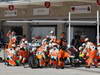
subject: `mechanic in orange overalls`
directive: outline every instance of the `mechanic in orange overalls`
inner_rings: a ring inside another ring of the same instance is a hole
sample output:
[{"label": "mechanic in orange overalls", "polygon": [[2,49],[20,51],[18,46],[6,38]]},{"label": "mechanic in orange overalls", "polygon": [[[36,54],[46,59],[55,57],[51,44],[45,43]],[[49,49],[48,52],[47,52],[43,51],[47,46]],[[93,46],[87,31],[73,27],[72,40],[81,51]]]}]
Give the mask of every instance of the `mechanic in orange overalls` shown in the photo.
[{"label": "mechanic in orange overalls", "polygon": [[97,64],[95,64],[96,57],[97,53],[96,46],[91,42],[90,42],[88,38],[85,38],[85,49],[87,53],[88,59],[87,57],[86,63],[87,63],[86,67],[89,68],[94,64],[96,68],[97,66]]},{"label": "mechanic in orange overalls", "polygon": [[64,68],[64,60],[69,57],[70,57],[70,54],[66,51],[67,47],[67,43],[65,39],[65,33],[63,33],[65,32],[61,33],[60,44],[59,42],[60,46],[60,49],[58,55],[58,67],[63,68]]}]

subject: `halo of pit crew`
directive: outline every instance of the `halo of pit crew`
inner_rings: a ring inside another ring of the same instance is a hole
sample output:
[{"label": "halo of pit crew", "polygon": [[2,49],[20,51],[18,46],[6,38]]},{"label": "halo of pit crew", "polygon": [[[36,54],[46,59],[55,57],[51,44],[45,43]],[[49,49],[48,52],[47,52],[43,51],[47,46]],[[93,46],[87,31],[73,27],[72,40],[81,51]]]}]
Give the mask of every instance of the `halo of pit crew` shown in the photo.
[{"label": "halo of pit crew", "polygon": [[26,64],[30,66],[29,67],[33,68],[40,67],[48,67],[61,68],[63,69],[66,65],[67,64],[68,64],[75,67],[78,66],[84,65],[87,68],[89,68],[93,66],[97,68],[99,66],[100,60],[100,46],[98,46],[88,40],[90,39],[86,37],[80,47],[76,48],[74,46],[68,47],[67,46],[67,42],[64,37],[64,33],[61,34],[61,38],[59,39],[58,40],[54,34],[54,31],[50,31],[49,35],[47,35],[44,39],[40,40],[40,37],[32,37],[32,39],[31,43],[29,42],[28,41],[24,35],[23,37],[17,45],[16,43],[17,39],[15,33],[16,32],[11,32],[10,30],[7,34],[7,36],[9,39],[8,43],[5,45],[4,50],[5,55],[4,60],[5,64],[8,66],[18,66],[23,65],[25,66]]}]

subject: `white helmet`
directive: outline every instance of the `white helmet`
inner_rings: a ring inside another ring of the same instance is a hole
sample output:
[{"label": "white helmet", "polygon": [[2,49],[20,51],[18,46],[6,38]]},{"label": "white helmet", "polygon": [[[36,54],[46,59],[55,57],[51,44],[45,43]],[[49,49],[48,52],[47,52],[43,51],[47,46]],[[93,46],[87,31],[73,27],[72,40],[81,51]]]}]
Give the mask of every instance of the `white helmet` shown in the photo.
[{"label": "white helmet", "polygon": [[89,40],[89,38],[85,38],[84,42],[85,40],[85,42]]},{"label": "white helmet", "polygon": [[16,45],[14,44],[12,44],[12,47],[16,47]]},{"label": "white helmet", "polygon": [[50,31],[51,34],[55,32],[54,31]]},{"label": "white helmet", "polygon": [[25,41],[25,44],[28,44],[28,41]]}]

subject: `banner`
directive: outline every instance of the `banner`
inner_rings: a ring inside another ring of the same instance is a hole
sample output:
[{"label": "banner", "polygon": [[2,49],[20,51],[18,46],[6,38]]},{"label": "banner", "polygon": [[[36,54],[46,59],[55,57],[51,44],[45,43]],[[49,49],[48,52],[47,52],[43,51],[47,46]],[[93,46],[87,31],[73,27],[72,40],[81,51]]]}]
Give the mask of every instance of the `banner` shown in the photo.
[{"label": "banner", "polygon": [[17,10],[5,10],[4,15],[4,16],[8,17],[13,16],[17,16]]},{"label": "banner", "polygon": [[33,16],[38,15],[49,15],[49,8],[37,8],[33,9]]},{"label": "banner", "polygon": [[71,13],[79,14],[80,13],[91,13],[91,5],[81,5],[79,6],[71,6]]}]

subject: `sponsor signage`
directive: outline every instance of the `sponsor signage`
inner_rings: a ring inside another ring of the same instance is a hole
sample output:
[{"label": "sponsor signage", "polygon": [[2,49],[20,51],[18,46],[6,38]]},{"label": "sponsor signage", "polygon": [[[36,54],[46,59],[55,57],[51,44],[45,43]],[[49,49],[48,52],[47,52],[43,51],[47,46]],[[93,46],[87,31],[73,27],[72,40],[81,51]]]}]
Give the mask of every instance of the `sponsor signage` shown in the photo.
[{"label": "sponsor signage", "polygon": [[49,8],[36,8],[34,9],[33,10],[33,15],[49,15]]},{"label": "sponsor signage", "polygon": [[17,16],[17,10],[11,10],[13,11],[7,10],[5,10],[4,15],[4,16],[8,17],[13,16]]},{"label": "sponsor signage", "polygon": [[71,12],[73,13],[77,13],[75,14],[80,13],[91,13],[91,5],[82,5],[80,6],[71,6]]}]

